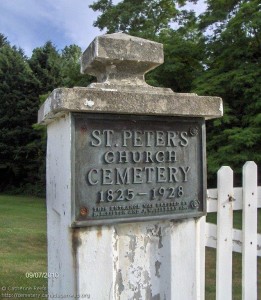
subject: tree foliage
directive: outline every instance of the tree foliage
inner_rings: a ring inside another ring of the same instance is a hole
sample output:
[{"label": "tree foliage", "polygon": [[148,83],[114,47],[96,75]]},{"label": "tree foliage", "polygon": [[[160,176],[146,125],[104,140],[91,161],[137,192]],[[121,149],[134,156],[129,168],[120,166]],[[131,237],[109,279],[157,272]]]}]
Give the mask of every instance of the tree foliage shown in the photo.
[{"label": "tree foliage", "polygon": [[38,95],[43,94],[50,92],[55,88],[61,85],[62,82],[61,77],[61,70],[60,65],[61,59],[59,54],[52,42],[48,40],[43,47],[39,47],[34,49],[31,57],[28,62],[35,76],[40,83],[38,91]]},{"label": "tree foliage", "polygon": [[71,46],[67,46],[62,50],[61,55],[61,74],[62,86],[67,87],[82,86],[86,86],[93,80],[93,76],[84,75],[80,73],[80,65],[81,49],[79,46],[75,45],[69,45]]},{"label": "tree foliage", "polygon": [[166,30],[159,35],[159,41],[164,44],[164,64],[151,72],[147,77],[149,83],[153,85],[163,86],[171,88],[176,92],[186,92],[191,91],[193,82],[203,71],[203,67],[201,62],[203,59],[203,53],[202,49],[203,45],[203,36],[197,29],[197,25],[195,15],[192,13],[185,15],[183,11],[182,20],[182,26],[175,30],[171,29]]},{"label": "tree foliage", "polygon": [[[176,21],[179,17],[180,11],[177,7],[186,3],[185,0],[132,0],[124,0],[114,5],[111,0],[98,0],[89,6],[95,11],[98,11],[102,13],[93,24],[95,26],[102,30],[106,28],[108,33],[120,32],[128,33],[136,36],[140,36],[146,38],[155,39],[164,30],[170,28],[170,22]],[[189,2],[198,2],[196,0]]]},{"label": "tree foliage", "polygon": [[19,192],[25,191],[38,194],[44,192],[45,178],[45,166],[46,130],[44,126],[37,125],[37,113],[40,105],[55,88],[60,87],[87,86],[92,77],[84,76],[80,73],[79,59],[81,54],[80,48],[75,45],[67,46],[60,53],[56,48],[49,40],[44,46],[34,49],[31,58],[27,59],[22,50],[15,47],[11,47],[5,36],[0,33],[0,190],[15,189]]},{"label": "tree foliage", "polygon": [[218,0],[214,1],[208,1],[208,10],[201,16],[200,28],[205,29],[213,28],[213,34],[207,38],[204,62],[206,66],[205,72],[193,82],[195,89],[199,94],[211,95],[218,95],[222,97],[225,104],[225,115],[223,118],[210,123],[208,129],[208,165],[210,173],[214,174],[219,167],[223,164],[228,164],[239,172],[243,163],[247,160],[253,160],[260,164],[261,158],[260,150],[261,138],[261,132],[260,128],[261,122],[261,70],[260,66],[261,60],[261,13],[259,1],[226,1],[226,9],[223,8],[224,1]]},{"label": "tree foliage", "polygon": [[38,150],[35,142],[40,139],[38,134],[32,130],[32,124],[36,122],[38,106],[37,103],[38,96],[35,91],[38,89],[39,83],[20,51],[15,48],[10,46],[6,39],[2,37],[2,41],[0,49],[0,151],[1,155],[0,168],[0,190],[9,185],[17,186],[23,183],[34,183],[39,180],[38,173]]}]

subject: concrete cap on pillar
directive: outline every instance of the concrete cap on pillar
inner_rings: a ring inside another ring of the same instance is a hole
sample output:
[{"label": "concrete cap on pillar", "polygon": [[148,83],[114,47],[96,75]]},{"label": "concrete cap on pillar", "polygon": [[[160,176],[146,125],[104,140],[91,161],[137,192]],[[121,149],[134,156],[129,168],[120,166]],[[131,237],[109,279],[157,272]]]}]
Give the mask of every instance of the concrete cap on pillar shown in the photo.
[{"label": "concrete cap on pillar", "polygon": [[161,115],[191,117],[198,117],[207,119],[220,117],[223,113],[223,106],[221,98],[208,96],[198,96],[192,93],[175,93],[170,88],[154,87],[147,84],[144,79],[144,74],[163,63],[164,59],[163,48],[162,44],[121,33],[114,33],[96,37],[83,54],[81,60],[81,69],[82,73],[90,74],[97,77],[97,83],[92,83],[87,87],[61,88],[54,90],[39,110],[39,123],[47,123],[52,122],[55,118],[59,118],[67,112],[81,112],[142,115]]},{"label": "concrete cap on pillar", "polygon": [[144,74],[158,66],[164,62],[163,46],[162,44],[121,33],[115,33],[96,37],[83,54],[81,60],[81,72],[95,76],[97,79],[98,83],[104,83],[116,85],[146,85],[144,78]]}]

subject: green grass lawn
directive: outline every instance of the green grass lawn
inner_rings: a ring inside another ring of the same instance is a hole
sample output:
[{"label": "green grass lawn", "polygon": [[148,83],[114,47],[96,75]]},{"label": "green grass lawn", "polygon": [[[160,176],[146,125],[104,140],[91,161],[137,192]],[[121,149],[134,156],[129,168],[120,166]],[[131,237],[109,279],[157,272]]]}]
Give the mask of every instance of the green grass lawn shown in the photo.
[{"label": "green grass lawn", "polygon": [[[40,272],[47,272],[47,254],[46,231],[46,215],[45,200],[32,197],[0,195],[0,299],[16,299],[9,296],[5,297],[5,293],[12,294],[16,293],[23,294],[29,293],[32,294],[41,294],[40,299],[46,299],[42,294],[47,294],[47,279],[43,278],[26,278],[26,273],[31,272],[35,273]],[[206,248],[206,300],[215,299],[215,267],[216,249]],[[241,261],[241,254],[233,253],[233,299],[241,299],[241,272],[242,268]],[[242,213],[239,211],[234,213],[234,228],[242,229]],[[259,257],[258,262],[258,291],[259,297],[261,300],[261,260]],[[216,223],[216,214],[212,213],[207,216],[207,222]],[[258,232],[261,233],[261,210],[259,210],[258,227]],[[9,289],[21,287],[25,289],[13,291]],[[28,299],[39,299],[38,297],[28,297]],[[32,288],[26,292],[26,288]],[[3,288],[8,289],[3,292]]]},{"label": "green grass lawn", "polygon": [[[14,294],[43,294],[47,294],[47,279],[43,278],[26,278],[26,272],[47,272],[47,254],[46,231],[46,215],[45,200],[33,197],[0,195],[0,299],[15,299]],[[23,299],[29,299],[28,297],[23,296]],[[45,297],[41,297],[40,299],[46,299]],[[5,293],[10,294],[5,296]]]}]

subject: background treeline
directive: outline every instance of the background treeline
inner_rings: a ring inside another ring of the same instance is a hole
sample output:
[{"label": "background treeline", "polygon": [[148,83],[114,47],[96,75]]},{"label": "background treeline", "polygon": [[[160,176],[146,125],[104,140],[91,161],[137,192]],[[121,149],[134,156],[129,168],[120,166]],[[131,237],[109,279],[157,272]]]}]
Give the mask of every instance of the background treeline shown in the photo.
[{"label": "background treeline", "polygon": [[58,87],[88,86],[91,77],[80,75],[79,59],[81,54],[81,49],[75,45],[65,47],[62,51],[58,51],[49,40],[44,46],[34,49],[31,58],[27,58],[24,54],[22,49],[18,49],[14,46],[11,46],[4,35],[0,33],[0,191],[20,193],[26,193],[38,195],[44,195],[45,187],[45,163],[46,141],[46,128],[37,124],[37,113],[40,105],[52,90]]},{"label": "background treeline", "polygon": [[[120,31],[159,42],[164,43],[165,63],[147,75],[147,82],[152,85],[172,88],[176,92],[195,92],[200,95],[213,95],[222,97],[225,105],[224,118],[207,122],[207,144],[209,185],[215,185],[215,173],[221,165],[230,165],[237,173],[236,182],[240,184],[241,167],[246,160],[253,160],[260,164],[261,125],[261,11],[260,0],[207,0],[207,10],[197,17],[194,12],[184,8],[184,4],[198,1],[168,0],[124,0],[115,5],[109,0],[98,0],[91,5],[92,10],[101,12],[94,25],[111,33]],[[0,38],[0,191],[6,191],[42,194],[45,188],[45,158],[46,136],[45,129],[36,124],[39,105],[54,88],[61,87],[86,86],[94,79],[80,74],[79,58],[82,50],[76,45],[70,45],[59,52],[50,41],[41,47],[34,49],[31,57],[27,59],[22,50],[10,45],[5,36],[1,33]]]}]

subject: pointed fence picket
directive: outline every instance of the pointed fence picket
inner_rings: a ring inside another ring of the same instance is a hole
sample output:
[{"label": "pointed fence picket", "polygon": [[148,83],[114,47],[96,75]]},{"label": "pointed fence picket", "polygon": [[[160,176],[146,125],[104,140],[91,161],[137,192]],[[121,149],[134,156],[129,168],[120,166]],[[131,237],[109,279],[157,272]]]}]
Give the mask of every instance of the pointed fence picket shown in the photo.
[{"label": "pointed fence picket", "polygon": [[[229,167],[222,167],[218,172],[218,194],[217,225],[217,249],[216,272],[216,300],[232,299],[232,242],[233,234],[232,236],[233,222],[233,208],[231,199],[233,199],[233,170]],[[222,285],[222,289],[218,288]]]},{"label": "pointed fence picket", "polygon": [[256,284],[257,280],[257,165],[253,162],[248,162],[244,165],[243,172],[243,212],[242,245],[242,287],[243,299],[257,299],[257,288]]},{"label": "pointed fence picket", "polygon": [[[257,234],[257,208],[261,208],[261,187],[257,187],[257,165],[253,162],[247,162],[243,168],[243,188],[233,188],[233,170],[229,167],[222,167],[218,172],[218,189],[208,189],[207,206],[207,212],[217,212],[217,225],[208,223],[205,224],[205,246],[217,249],[216,268],[216,299],[232,299],[232,251],[242,253],[242,299],[247,300],[253,300],[257,299],[257,256],[261,256],[261,234]],[[233,229],[233,210],[242,210],[243,225],[242,230]]]}]

